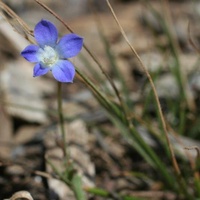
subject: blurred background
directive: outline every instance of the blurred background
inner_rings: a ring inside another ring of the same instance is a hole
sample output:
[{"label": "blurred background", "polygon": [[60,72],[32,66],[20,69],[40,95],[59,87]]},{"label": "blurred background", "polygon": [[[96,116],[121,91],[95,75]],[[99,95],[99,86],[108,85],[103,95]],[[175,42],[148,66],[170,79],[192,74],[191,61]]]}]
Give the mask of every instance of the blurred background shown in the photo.
[{"label": "blurred background", "polygon": [[[0,3],[0,129],[0,199],[7,199],[20,190],[26,190],[30,192],[35,200],[55,200],[75,199],[65,185],[54,179],[47,177],[53,172],[44,160],[47,155],[56,160],[62,160],[57,132],[57,98],[56,83],[50,72],[42,77],[32,78],[33,65],[20,57],[20,52],[30,43],[25,38],[25,33],[16,18],[12,18],[6,11],[4,6]],[[155,1],[139,0],[110,0],[113,8],[126,33],[129,40],[136,50],[153,78],[161,104],[170,134],[170,138],[180,165],[186,177],[189,189],[193,191],[192,172],[191,165],[196,162],[196,150],[186,151],[185,147],[199,147],[200,133],[200,117],[199,113],[200,97],[200,78],[199,63],[200,41],[200,2],[188,0]],[[108,195],[88,193],[88,199],[92,200],[107,199],[126,199],[122,195],[129,195],[138,199],[167,200],[184,199],[169,187],[165,183],[157,171],[149,165],[133,143],[134,139],[126,135],[110,115],[109,111],[104,108],[92,94],[90,90],[77,74],[73,84],[64,84],[62,89],[63,105],[68,141],[71,154],[83,179],[85,189],[96,187],[105,189]],[[163,146],[165,142],[152,93],[147,79],[137,60],[126,43],[105,1],[101,0],[43,0],[42,2],[59,15],[73,30],[77,34],[83,37],[86,45],[101,64],[103,69],[113,80],[128,108],[130,116],[134,116],[132,121],[145,143],[151,147],[171,171],[171,161]],[[47,19],[53,22],[58,29],[61,36],[70,32],[58,20],[33,0],[4,0],[3,2],[10,8],[33,30],[36,23],[42,19]],[[72,60],[75,66],[91,79],[91,80],[121,112],[120,105],[110,84],[89,54],[83,49],[82,53]],[[62,168],[58,161],[57,166]]]}]

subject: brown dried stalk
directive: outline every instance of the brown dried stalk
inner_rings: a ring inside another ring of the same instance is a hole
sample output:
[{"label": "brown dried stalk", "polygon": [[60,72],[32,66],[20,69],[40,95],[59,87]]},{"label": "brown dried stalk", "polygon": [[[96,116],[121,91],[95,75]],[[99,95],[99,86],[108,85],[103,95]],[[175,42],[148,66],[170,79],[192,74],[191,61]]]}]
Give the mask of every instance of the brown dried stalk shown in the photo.
[{"label": "brown dried stalk", "polygon": [[[0,8],[8,14],[8,16],[9,16],[19,24],[22,28],[21,30],[23,30],[24,35],[23,35],[26,39],[32,43],[34,43],[29,36],[29,35],[33,37],[33,31],[31,30],[30,29],[24,21],[11,9],[4,3],[1,0],[0,2]],[[2,11],[0,9],[0,14],[14,29],[15,30],[20,34],[21,34],[16,27],[13,26],[13,25],[8,18],[4,15]]]},{"label": "brown dried stalk", "polygon": [[114,11],[109,1],[110,0],[106,0],[108,6],[117,24],[120,29],[120,31],[125,40],[129,46],[131,50],[138,60],[142,69],[146,75],[148,79],[150,84],[155,98],[159,113],[162,125],[163,130],[165,134],[166,139],[170,152],[173,165],[175,170],[178,175],[179,176],[181,172],[180,171],[179,167],[177,163],[173,149],[170,142],[169,138],[165,121],[161,107],[160,103],[155,86],[151,77],[151,76],[148,71],[141,59],[140,57],[134,48],[130,43],[119,21],[116,16]]}]

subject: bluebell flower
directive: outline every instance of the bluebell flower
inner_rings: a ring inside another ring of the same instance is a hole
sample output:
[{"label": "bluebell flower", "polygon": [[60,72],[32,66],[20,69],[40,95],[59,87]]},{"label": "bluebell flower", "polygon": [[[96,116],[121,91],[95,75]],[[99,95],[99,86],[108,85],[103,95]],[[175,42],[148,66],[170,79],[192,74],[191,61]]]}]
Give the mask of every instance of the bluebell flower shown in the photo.
[{"label": "bluebell flower", "polygon": [[45,74],[49,71],[51,71],[55,79],[60,82],[72,82],[75,75],[75,69],[72,63],[67,59],[77,55],[81,51],[83,44],[83,38],[75,34],[70,34],[64,35],[58,42],[58,31],[54,24],[49,21],[45,20],[41,20],[35,27],[34,32],[34,36],[36,41],[38,45],[30,45],[25,48],[21,53],[24,58],[30,62],[36,63],[34,67],[33,74],[34,77],[41,76]]}]

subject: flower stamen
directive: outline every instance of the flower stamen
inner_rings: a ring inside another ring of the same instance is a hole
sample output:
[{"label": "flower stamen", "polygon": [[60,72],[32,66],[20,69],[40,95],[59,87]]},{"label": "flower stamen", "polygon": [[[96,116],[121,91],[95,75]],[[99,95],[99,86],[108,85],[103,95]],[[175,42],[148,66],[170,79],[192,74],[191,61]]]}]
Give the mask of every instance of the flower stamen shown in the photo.
[{"label": "flower stamen", "polygon": [[39,52],[40,61],[45,65],[45,66],[50,67],[55,64],[58,60],[59,58],[57,53],[52,47],[48,46],[46,46],[45,44],[44,49],[40,49]]}]

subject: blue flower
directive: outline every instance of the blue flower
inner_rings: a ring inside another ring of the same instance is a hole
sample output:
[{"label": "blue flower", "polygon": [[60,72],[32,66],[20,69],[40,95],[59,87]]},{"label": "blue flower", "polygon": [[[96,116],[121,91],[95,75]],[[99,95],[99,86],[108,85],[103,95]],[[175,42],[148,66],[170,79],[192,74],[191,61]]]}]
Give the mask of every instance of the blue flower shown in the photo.
[{"label": "blue flower", "polygon": [[34,36],[36,41],[38,45],[30,45],[25,48],[21,53],[24,58],[30,62],[37,63],[34,67],[33,74],[34,77],[40,76],[45,74],[49,71],[51,71],[55,79],[60,82],[72,82],[75,75],[75,69],[72,63],[67,59],[75,56],[81,51],[83,44],[83,38],[75,34],[68,34],[64,36],[58,41],[58,33],[57,29],[54,24],[49,21],[45,20],[41,20],[35,27],[34,32]]}]

